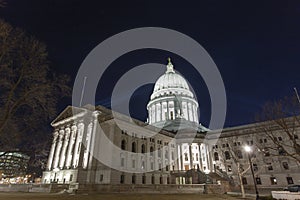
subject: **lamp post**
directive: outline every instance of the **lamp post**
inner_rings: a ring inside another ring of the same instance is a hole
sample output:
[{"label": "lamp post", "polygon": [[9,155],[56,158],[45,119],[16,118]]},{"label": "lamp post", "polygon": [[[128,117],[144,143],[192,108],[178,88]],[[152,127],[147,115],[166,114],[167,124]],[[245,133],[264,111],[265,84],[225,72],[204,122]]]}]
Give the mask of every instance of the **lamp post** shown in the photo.
[{"label": "lamp post", "polygon": [[250,146],[245,146],[244,148],[248,155],[248,158],[251,171],[254,184],[256,195],[256,200],[260,199],[259,198],[259,195],[256,182],[255,178],[254,173],[252,162],[250,157],[250,153],[252,150]]}]

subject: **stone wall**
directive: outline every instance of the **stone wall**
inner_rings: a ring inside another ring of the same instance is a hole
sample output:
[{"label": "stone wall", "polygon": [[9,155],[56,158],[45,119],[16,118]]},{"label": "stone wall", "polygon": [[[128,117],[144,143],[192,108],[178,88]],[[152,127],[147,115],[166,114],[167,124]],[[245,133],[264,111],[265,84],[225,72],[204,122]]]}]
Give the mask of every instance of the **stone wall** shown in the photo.
[{"label": "stone wall", "polygon": [[49,184],[0,184],[0,192],[40,192],[49,193],[51,191],[51,187],[53,187]]},{"label": "stone wall", "polygon": [[93,184],[95,185],[87,184],[80,184],[77,192],[80,193],[95,193],[99,192],[103,193],[107,192],[108,193],[200,193],[204,193],[204,184],[184,185],[170,185],[172,184],[166,185],[119,185],[113,185]]}]

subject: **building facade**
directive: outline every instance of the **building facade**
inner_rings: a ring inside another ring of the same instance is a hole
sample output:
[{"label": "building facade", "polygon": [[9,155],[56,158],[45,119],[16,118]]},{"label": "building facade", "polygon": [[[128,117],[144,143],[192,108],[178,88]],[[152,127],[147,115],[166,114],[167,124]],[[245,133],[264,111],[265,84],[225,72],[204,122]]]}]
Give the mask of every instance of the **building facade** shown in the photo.
[{"label": "building facade", "polygon": [[[249,161],[242,147],[247,144],[253,146],[266,140],[263,134],[255,131],[254,125],[248,125],[224,129],[220,136],[220,131],[210,130],[201,125],[198,118],[198,103],[184,78],[176,72],[170,60],[169,61],[164,74],[159,78],[155,84],[153,92],[147,105],[148,119],[146,123],[131,118],[122,114],[114,112],[101,106],[95,106],[88,105],[81,108],[69,106],[50,124],[54,127],[53,139],[48,162],[47,169],[43,174],[43,183],[90,184],[110,185],[127,184],[195,184],[213,182],[217,183],[220,179],[241,184],[237,172],[237,163],[245,168],[249,167]],[[255,152],[256,158],[252,161],[255,172],[256,183],[262,187],[283,186],[294,183],[300,180],[298,163],[284,156],[268,157],[262,152]],[[249,169],[242,177],[243,185],[254,185]],[[218,141],[213,145],[210,141]]]}]

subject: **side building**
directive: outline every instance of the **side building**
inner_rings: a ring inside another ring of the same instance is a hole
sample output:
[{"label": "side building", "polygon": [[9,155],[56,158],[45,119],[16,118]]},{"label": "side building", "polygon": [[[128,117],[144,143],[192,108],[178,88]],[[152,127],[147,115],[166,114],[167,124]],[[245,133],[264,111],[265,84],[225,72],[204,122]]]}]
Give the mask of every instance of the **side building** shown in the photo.
[{"label": "side building", "polygon": [[[260,128],[265,125],[265,121],[260,123],[251,124],[222,129],[223,130],[221,134],[212,132],[208,135],[210,139],[218,138],[217,143],[211,147],[211,157],[215,170],[229,175],[238,186],[242,180],[242,184],[246,187],[253,187],[255,181],[259,189],[260,188],[283,188],[289,185],[300,183],[300,165],[296,160],[287,155],[287,153],[280,147],[280,143],[284,147],[289,145],[293,139],[297,143],[299,143],[299,127],[291,127],[291,129],[296,128],[294,131],[294,138],[292,139],[287,136],[282,128],[276,127],[272,130],[272,135],[268,135]],[[241,166],[242,171],[245,170],[240,179],[238,175],[238,166]],[[253,181],[251,170],[249,169],[250,165],[249,158],[250,157],[255,179]],[[244,146],[250,146],[252,151],[248,154],[245,150]],[[290,149],[291,153],[294,150]],[[287,117],[285,120],[289,120]]]}]

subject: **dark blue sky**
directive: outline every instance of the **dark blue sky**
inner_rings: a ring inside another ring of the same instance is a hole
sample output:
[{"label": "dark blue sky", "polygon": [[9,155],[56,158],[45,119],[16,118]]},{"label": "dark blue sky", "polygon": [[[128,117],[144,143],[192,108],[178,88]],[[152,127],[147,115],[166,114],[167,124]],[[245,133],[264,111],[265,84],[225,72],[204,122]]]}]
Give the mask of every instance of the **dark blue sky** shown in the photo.
[{"label": "dark blue sky", "polygon": [[[94,47],[107,38],[119,32],[134,28],[152,26],[170,28],[181,32],[191,37],[200,43],[208,52],[218,67],[223,78],[227,94],[228,108],[226,126],[231,126],[253,122],[255,114],[259,112],[261,106],[267,101],[281,98],[287,95],[294,95],[292,87],[300,88],[300,1],[278,0],[260,1],[249,1],[213,0],[189,2],[185,1],[114,1],[52,0],[7,0],[8,6],[0,10],[0,16],[13,25],[20,27],[47,44],[52,69],[59,73],[69,73],[74,79],[77,70],[86,56]],[[206,86],[201,77],[195,74],[191,66],[184,59],[170,53],[156,50],[143,50],[124,55],[115,61],[107,71],[106,88],[100,88],[96,98],[98,103],[108,106],[112,87],[121,75],[134,66],[149,62],[166,63],[166,57],[171,56],[176,69],[186,77],[192,84],[200,104],[201,117],[200,121],[205,125],[209,124],[210,114],[210,101]],[[145,121],[146,115],[146,107],[153,85],[147,85],[135,92],[131,99],[131,115]],[[72,102],[62,100],[60,107],[61,109]]]}]

